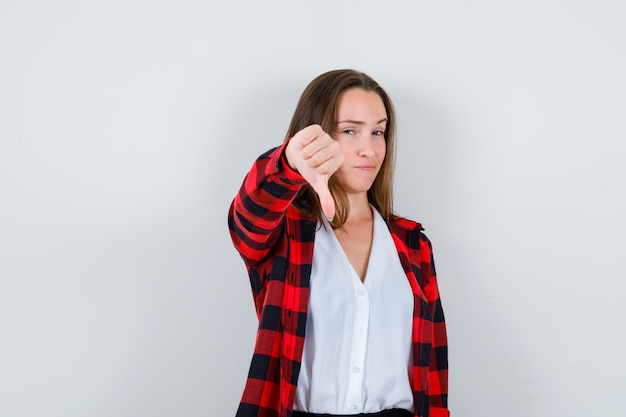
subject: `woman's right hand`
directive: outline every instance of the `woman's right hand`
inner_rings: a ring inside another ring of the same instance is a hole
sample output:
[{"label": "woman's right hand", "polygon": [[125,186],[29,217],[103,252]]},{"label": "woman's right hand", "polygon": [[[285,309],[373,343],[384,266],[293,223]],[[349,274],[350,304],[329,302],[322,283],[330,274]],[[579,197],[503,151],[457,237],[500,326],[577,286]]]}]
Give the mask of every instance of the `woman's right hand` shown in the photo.
[{"label": "woman's right hand", "polygon": [[285,150],[285,156],[291,168],[299,172],[312,187],[319,197],[323,213],[330,221],[335,217],[335,205],[334,200],[328,188],[328,181],[331,175],[339,169],[344,159],[338,142],[333,139],[318,125],[310,125],[297,132],[290,140]]}]

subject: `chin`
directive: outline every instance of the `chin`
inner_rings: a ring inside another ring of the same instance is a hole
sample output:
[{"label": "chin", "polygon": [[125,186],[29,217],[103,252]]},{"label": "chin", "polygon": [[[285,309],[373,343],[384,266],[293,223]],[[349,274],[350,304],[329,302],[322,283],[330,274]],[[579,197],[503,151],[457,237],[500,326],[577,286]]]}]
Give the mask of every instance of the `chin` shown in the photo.
[{"label": "chin", "polygon": [[373,184],[373,181],[372,183],[362,184],[353,184],[347,185],[343,187],[346,192],[351,193],[364,193],[368,192],[371,188]]},{"label": "chin", "polygon": [[347,182],[343,176],[337,178],[340,186],[348,193],[360,193],[369,191],[373,184],[376,178],[358,177],[351,177]]}]

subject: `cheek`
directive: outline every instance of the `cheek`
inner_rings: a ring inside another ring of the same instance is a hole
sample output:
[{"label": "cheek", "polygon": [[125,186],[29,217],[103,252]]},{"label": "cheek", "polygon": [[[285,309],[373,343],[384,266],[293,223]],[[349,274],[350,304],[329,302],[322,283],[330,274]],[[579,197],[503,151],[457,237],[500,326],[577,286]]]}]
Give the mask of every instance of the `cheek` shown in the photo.
[{"label": "cheek", "polygon": [[345,155],[349,154],[350,146],[348,141],[338,140],[337,141],[339,144],[341,152]]},{"label": "cheek", "polygon": [[381,142],[383,143],[378,144],[378,155],[380,155],[380,158],[381,162],[383,161],[386,155],[386,150],[387,146],[386,142]]}]

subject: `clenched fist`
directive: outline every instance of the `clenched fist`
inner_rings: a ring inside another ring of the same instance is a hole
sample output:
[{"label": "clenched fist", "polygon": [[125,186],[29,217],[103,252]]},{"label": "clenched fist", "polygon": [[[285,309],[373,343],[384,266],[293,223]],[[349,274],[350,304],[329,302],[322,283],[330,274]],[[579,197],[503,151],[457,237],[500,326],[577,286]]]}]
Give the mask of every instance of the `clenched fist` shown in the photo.
[{"label": "clenched fist", "polygon": [[297,132],[291,139],[285,150],[285,155],[291,168],[298,171],[318,195],[324,215],[330,220],[334,219],[335,211],[335,204],[328,187],[328,181],[330,177],[343,163],[344,157],[337,141],[333,140],[319,125],[310,125]]}]

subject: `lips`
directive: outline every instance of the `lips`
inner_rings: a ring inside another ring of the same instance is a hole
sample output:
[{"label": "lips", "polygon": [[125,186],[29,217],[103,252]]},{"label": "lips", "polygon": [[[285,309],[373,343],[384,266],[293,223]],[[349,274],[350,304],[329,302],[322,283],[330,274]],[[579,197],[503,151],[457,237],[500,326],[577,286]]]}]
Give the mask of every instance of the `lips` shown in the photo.
[{"label": "lips", "polygon": [[375,166],[371,165],[364,165],[360,166],[356,166],[355,168],[366,172],[371,172],[375,170]]}]

